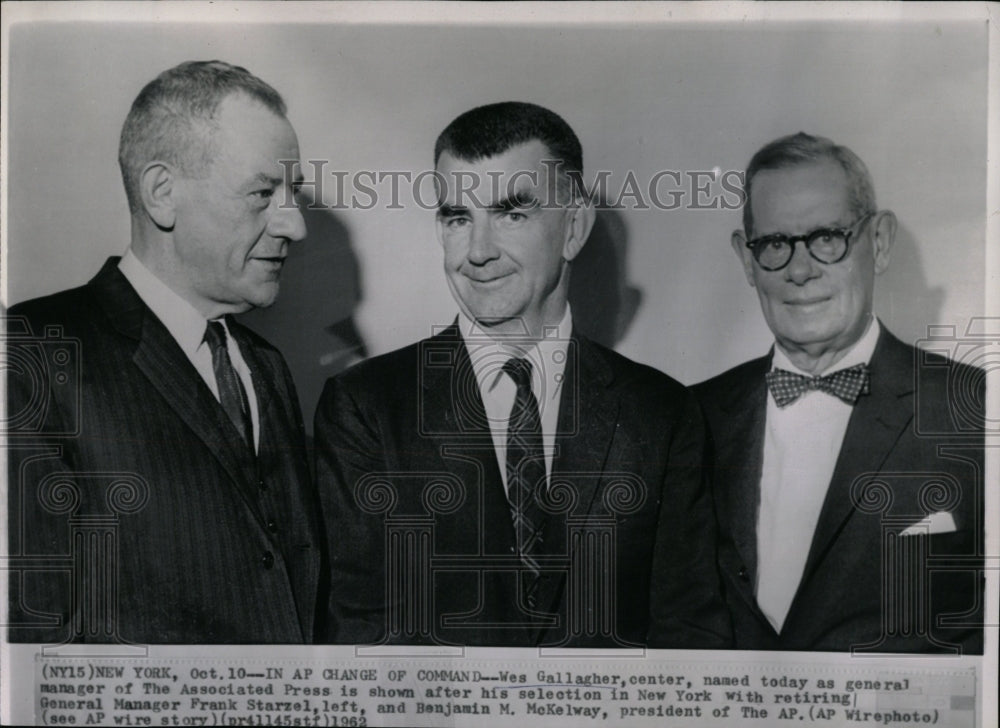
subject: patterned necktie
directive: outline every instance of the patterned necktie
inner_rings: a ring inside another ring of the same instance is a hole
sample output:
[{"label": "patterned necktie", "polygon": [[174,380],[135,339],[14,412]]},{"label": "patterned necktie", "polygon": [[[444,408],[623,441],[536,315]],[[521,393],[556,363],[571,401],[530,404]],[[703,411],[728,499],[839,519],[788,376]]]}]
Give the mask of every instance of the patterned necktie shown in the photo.
[{"label": "patterned necktie", "polygon": [[232,364],[226,344],[226,329],[218,320],[208,322],[204,338],[211,349],[213,368],[223,409],[241,436],[244,443],[254,452],[252,423],[249,404],[244,387]]},{"label": "patterned necktie", "polygon": [[852,367],[840,370],[824,376],[810,377],[780,369],[774,369],[765,375],[767,386],[779,407],[783,407],[793,402],[807,391],[814,390],[822,391],[839,398],[848,404],[853,405],[860,395],[870,393],[870,372],[867,364],[859,364]]},{"label": "patterned necktie", "polygon": [[541,422],[537,401],[531,389],[532,367],[530,360],[513,357],[504,364],[503,369],[516,384],[517,390],[508,425],[506,459],[507,486],[519,555],[525,568],[521,573],[521,588],[525,603],[532,608],[537,606],[540,568],[536,557],[541,554],[544,515],[536,496],[543,494],[546,486],[546,475]]}]

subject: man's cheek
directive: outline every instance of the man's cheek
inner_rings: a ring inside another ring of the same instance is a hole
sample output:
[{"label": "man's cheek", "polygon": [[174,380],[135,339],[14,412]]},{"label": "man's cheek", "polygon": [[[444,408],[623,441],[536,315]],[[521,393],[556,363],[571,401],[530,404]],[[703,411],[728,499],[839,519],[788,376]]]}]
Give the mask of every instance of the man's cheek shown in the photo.
[{"label": "man's cheek", "polygon": [[444,260],[446,270],[453,271],[457,271],[462,264],[465,258],[460,246],[453,243],[446,243]]}]

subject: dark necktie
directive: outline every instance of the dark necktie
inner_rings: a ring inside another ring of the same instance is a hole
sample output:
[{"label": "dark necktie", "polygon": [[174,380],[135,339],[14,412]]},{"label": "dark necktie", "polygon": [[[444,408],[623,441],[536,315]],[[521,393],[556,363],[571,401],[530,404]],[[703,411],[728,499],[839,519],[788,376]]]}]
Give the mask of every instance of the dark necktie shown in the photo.
[{"label": "dark necktie", "polygon": [[516,384],[517,390],[508,425],[506,457],[506,469],[508,493],[516,536],[518,553],[524,566],[520,581],[525,603],[533,609],[537,604],[540,572],[537,556],[541,554],[544,513],[539,506],[538,497],[543,495],[546,484],[546,475],[541,422],[537,401],[531,389],[532,365],[526,358],[512,358],[504,364],[503,369]]},{"label": "dark necktie", "polygon": [[859,364],[849,368],[839,370],[828,375],[817,377],[810,377],[780,369],[774,369],[766,374],[766,383],[779,407],[783,407],[793,402],[808,390],[817,390],[825,392],[853,405],[860,395],[870,393],[870,373],[867,364]]},{"label": "dark necktie", "polygon": [[222,407],[240,435],[244,443],[254,452],[252,423],[249,404],[244,387],[232,364],[226,344],[226,330],[220,321],[208,321],[204,339],[211,349],[213,367]]}]

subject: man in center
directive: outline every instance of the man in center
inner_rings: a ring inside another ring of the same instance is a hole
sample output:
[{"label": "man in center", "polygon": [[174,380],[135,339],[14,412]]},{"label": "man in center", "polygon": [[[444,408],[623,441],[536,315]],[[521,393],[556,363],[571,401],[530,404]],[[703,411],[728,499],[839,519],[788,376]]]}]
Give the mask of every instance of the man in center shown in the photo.
[{"label": "man in center", "polygon": [[331,642],[579,646],[727,647],[730,625],[720,597],[711,501],[703,480],[704,428],[692,393],[662,373],[603,348],[576,332],[567,298],[572,262],[586,242],[596,216],[572,178],[582,179],[582,149],[574,132],[559,115],[531,103],[505,102],[476,108],[459,116],[440,134],[434,150],[439,199],[437,226],[448,284],[459,309],[457,318],[424,341],[365,362],[329,380],[316,413],[317,476],[332,551]]}]

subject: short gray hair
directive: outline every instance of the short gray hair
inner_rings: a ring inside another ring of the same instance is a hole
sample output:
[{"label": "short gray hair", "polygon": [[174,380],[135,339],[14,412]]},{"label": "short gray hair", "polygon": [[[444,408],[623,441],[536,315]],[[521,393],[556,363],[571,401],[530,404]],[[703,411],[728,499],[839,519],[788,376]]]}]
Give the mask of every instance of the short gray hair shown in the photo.
[{"label": "short gray hair", "polygon": [[163,72],[143,88],[133,103],[122,128],[118,158],[130,210],[133,214],[141,209],[140,176],[145,165],[154,160],[161,160],[178,166],[185,174],[196,176],[202,173],[214,157],[212,141],[215,128],[213,121],[221,102],[231,95],[241,93],[259,102],[279,116],[286,116],[286,106],[280,94],[269,85],[241,67],[215,60],[211,61],[189,61]]},{"label": "short gray hair", "polygon": [[759,171],[789,168],[805,164],[829,160],[838,163],[847,175],[849,187],[849,200],[853,214],[859,217],[877,210],[873,183],[869,172],[863,161],[849,148],[836,144],[829,139],[800,132],[773,140],[755,153],[747,167],[744,186],[745,198],[743,213],[743,224],[746,235],[751,238],[753,223],[751,204],[751,185],[753,179]]}]

